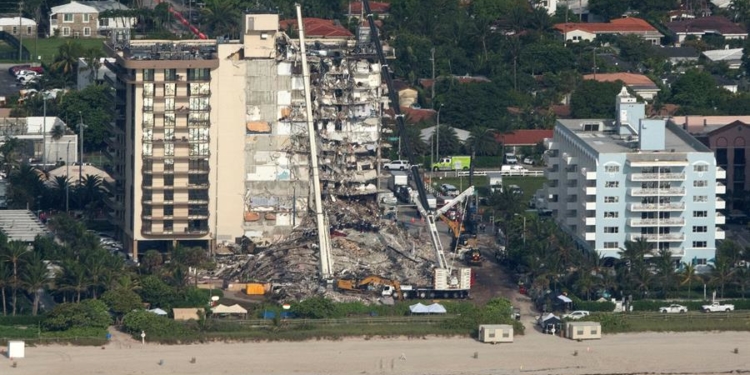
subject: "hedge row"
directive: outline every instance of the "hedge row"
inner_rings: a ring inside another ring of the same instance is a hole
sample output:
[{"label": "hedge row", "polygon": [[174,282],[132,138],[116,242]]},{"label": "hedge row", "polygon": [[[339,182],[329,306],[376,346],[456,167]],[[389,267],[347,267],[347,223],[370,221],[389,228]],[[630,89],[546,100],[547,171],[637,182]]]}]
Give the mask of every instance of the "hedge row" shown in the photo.
[{"label": "hedge row", "polygon": [[[678,304],[687,307],[689,311],[701,311],[703,305],[710,304],[710,301],[665,301],[645,300],[633,301],[633,311],[640,311],[644,312],[651,311],[657,311],[662,307],[668,306],[671,304]],[[733,304],[736,310],[750,310],[750,299],[744,299],[740,300],[727,300],[720,302],[723,304]]]}]

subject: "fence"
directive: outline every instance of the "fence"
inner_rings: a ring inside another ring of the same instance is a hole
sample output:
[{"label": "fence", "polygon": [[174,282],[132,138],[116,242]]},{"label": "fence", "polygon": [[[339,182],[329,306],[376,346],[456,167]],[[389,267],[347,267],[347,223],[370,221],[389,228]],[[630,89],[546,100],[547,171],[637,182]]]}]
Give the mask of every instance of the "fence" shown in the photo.
[{"label": "fence", "polygon": [[[414,316],[392,317],[369,317],[349,318],[327,319],[282,319],[283,325],[321,325],[325,326],[346,325],[395,325],[418,324],[437,324],[451,318],[453,316],[441,315],[430,315],[428,316]],[[236,323],[245,326],[257,327],[274,326],[274,320],[270,319],[249,319],[247,320],[227,320],[227,322]]]},{"label": "fence", "polygon": [[18,52],[20,41],[12,35],[4,31],[0,31],[0,39],[6,43],[15,50],[11,51],[0,51],[0,60],[5,60],[30,61],[30,52],[26,47],[22,47],[21,58],[19,59]]},{"label": "fence", "polygon": [[[473,172],[475,176],[485,176],[489,174],[499,174],[503,176],[533,177],[544,177],[544,170],[522,170],[500,171],[476,170]],[[468,171],[451,171],[449,172],[432,172],[432,177],[440,177],[444,178],[453,177],[468,177],[471,173]]]},{"label": "fence", "polygon": [[712,320],[750,320],[750,311],[740,311],[736,312],[718,312],[712,313],[694,312],[671,314],[659,313],[655,312],[651,313],[634,313],[618,314],[628,321],[628,319],[653,320]]}]

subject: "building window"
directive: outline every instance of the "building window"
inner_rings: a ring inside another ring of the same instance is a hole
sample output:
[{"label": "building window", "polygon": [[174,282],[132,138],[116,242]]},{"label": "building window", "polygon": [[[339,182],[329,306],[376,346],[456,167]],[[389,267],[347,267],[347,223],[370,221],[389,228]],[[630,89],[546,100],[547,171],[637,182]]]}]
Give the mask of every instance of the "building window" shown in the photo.
[{"label": "building window", "polygon": [[604,227],[604,233],[619,233],[619,227]]},{"label": "building window", "polygon": [[154,69],[144,69],[143,72],[143,81],[153,82],[155,73]]},{"label": "building window", "polygon": [[149,187],[152,186],[152,176],[150,175],[144,175],[142,181],[142,185],[145,186]]},{"label": "building window", "polygon": [[700,195],[698,196],[693,196],[693,202],[702,202],[700,203],[706,202],[708,201],[708,197],[705,195]]},{"label": "building window", "polygon": [[619,166],[615,165],[608,165],[606,166],[605,167],[605,172],[610,173],[615,173],[619,172],[620,169]]},{"label": "building window", "polygon": [[165,175],[164,178],[164,186],[174,186],[174,176],[172,175]]},{"label": "building window", "polygon": [[174,214],[174,206],[172,205],[165,205],[164,208],[164,215],[167,216],[173,216]]},{"label": "building window", "polygon": [[618,188],[619,186],[619,181],[606,181],[605,183],[605,187],[608,188]]},{"label": "building window", "polygon": [[74,22],[74,15],[70,13],[65,13],[67,14],[63,14],[63,22],[67,23],[71,23]]},{"label": "building window", "polygon": [[164,72],[164,80],[167,81],[175,81],[177,78],[176,69],[165,69]]},{"label": "building window", "polygon": [[12,34],[17,34],[18,32],[18,27],[14,26],[13,26],[12,30]]},{"label": "building window", "polygon": [[173,231],[173,227],[174,225],[172,220],[165,220],[163,223],[164,232],[166,233],[170,233]]},{"label": "building window", "polygon": [[707,212],[708,211],[693,211],[693,217],[697,217],[695,218],[702,217],[708,217]]},{"label": "building window", "polygon": [[619,248],[619,243],[617,242],[604,242],[604,248],[607,249],[615,249]]},{"label": "building window", "polygon": [[99,27],[108,27],[109,25],[109,18],[100,18],[98,19]]},{"label": "building window", "polygon": [[692,228],[692,232],[695,233],[706,233],[707,231],[707,226],[693,226]]},{"label": "building window", "polygon": [[604,214],[604,218],[618,218],[619,216],[619,212],[613,211],[605,211]]},{"label": "building window", "polygon": [[83,35],[86,36],[90,36],[91,34],[91,29],[89,27],[85,27],[83,30]]},{"label": "building window", "polygon": [[27,28],[27,35],[31,35],[32,33],[32,27],[30,26],[28,27]]},{"label": "building window", "polygon": [[707,259],[705,258],[696,258],[698,259],[694,259],[694,264],[697,265],[706,265],[707,263]]},{"label": "building window", "polygon": [[706,180],[695,180],[693,184],[695,188],[696,187],[707,187],[708,185],[708,181]]},{"label": "building window", "polygon": [[615,196],[605,196],[604,201],[604,203],[618,203],[619,201],[619,197]]},{"label": "building window", "polygon": [[176,124],[176,118],[175,114],[170,112],[171,113],[165,113],[164,116],[164,123],[165,127],[174,127]]},{"label": "building window", "polygon": [[706,248],[707,246],[707,241],[693,241],[693,248]]},{"label": "building window", "polygon": [[65,36],[70,36],[70,28],[68,27],[63,27],[62,30],[62,35]]},{"label": "building window", "polygon": [[148,97],[143,99],[143,105],[142,103],[143,109],[143,111],[149,111],[149,112],[154,110],[154,99],[150,97]]},{"label": "building window", "polygon": [[708,170],[708,165],[702,164],[700,165],[694,165],[693,167],[693,171],[696,172],[707,172]]},{"label": "building window", "polygon": [[175,98],[173,97],[166,97],[165,100],[165,111],[170,111],[170,112],[175,110]]},{"label": "building window", "polygon": [[86,23],[90,22],[90,14],[84,14],[82,15],[83,19],[83,22]]},{"label": "building window", "polygon": [[188,69],[188,81],[206,81],[210,79],[210,69],[205,68],[201,68],[199,69]]},{"label": "building window", "polygon": [[164,193],[164,201],[173,201],[174,199],[174,191],[170,190],[165,190]]}]

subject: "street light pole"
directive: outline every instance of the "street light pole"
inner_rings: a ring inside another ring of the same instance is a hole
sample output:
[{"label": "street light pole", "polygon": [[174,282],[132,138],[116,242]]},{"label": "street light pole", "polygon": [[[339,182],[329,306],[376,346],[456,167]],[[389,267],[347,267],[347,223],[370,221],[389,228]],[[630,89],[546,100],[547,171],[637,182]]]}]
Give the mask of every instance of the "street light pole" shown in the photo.
[{"label": "street light pole", "polygon": [[82,115],[80,111],[79,112],[79,138],[80,146],[79,169],[79,184],[83,183],[82,182],[83,174],[82,176],[83,158],[83,152],[84,148],[83,143],[83,131],[85,126],[82,120]]},{"label": "street light pole", "polygon": [[66,213],[69,212],[69,200],[70,170],[70,145],[72,140],[68,140],[66,150],[66,176],[65,197],[65,201]]},{"label": "street light pole", "polygon": [[439,135],[440,117],[440,113],[442,109],[443,105],[444,104],[441,104],[438,110],[437,114],[437,118],[436,122],[437,122],[435,130],[436,134],[436,151],[435,149],[436,158],[438,162],[440,161],[439,150]]}]

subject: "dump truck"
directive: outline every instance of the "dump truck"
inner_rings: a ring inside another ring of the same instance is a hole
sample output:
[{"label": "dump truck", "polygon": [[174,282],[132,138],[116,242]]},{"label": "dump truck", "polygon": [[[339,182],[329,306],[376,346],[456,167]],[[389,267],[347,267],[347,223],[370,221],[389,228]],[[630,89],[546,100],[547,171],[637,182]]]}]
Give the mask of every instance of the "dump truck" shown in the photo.
[{"label": "dump truck", "polygon": [[447,171],[462,170],[469,171],[471,164],[471,156],[450,156],[442,158],[437,162],[432,164],[432,171]]}]

